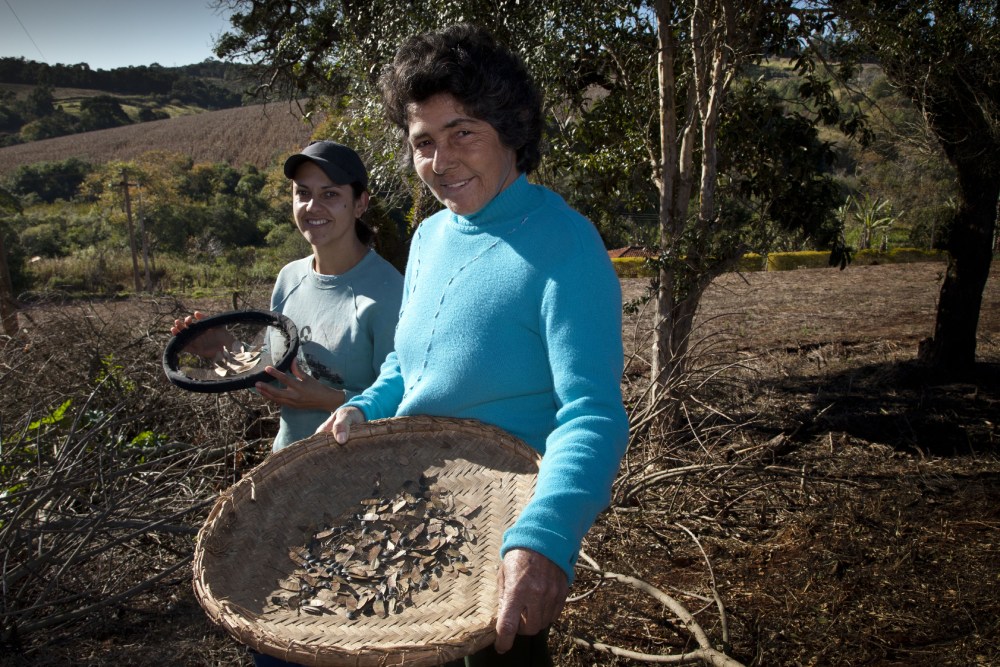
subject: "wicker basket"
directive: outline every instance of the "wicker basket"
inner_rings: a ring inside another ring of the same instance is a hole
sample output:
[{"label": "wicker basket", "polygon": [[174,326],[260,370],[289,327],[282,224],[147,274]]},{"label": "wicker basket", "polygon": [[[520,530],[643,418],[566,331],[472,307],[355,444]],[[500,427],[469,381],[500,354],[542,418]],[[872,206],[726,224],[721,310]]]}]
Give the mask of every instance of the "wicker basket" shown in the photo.
[{"label": "wicker basket", "polygon": [[[328,434],[317,434],[275,453],[219,497],[198,536],[193,565],[195,595],[211,619],[229,631],[236,639],[262,653],[310,666],[381,667],[391,665],[437,665],[472,653],[494,642],[499,553],[503,533],[533,493],[539,460],[536,451],[502,430],[473,421],[425,417],[406,417],[372,422],[354,427],[348,444],[339,447]],[[384,618],[377,615],[348,619],[346,614],[311,615],[288,609],[264,612],[265,602],[278,581],[296,568],[288,555],[289,548],[303,544],[322,515],[336,516],[372,493],[372,480],[378,475],[383,493],[391,494],[422,474],[437,478],[437,485],[466,506],[481,508],[474,521],[475,542],[467,542],[469,574],[441,579],[438,591],[421,590],[411,605]]]}]

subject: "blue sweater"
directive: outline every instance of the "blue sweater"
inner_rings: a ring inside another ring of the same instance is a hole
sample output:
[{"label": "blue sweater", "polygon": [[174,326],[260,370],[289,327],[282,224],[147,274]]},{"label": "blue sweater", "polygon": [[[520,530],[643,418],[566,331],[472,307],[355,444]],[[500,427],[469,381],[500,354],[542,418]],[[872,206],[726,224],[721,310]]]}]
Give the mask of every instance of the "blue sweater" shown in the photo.
[{"label": "blue sweater", "polygon": [[360,408],[368,419],[421,414],[475,419],[495,425],[519,437],[543,455],[534,496],[504,536],[502,554],[513,548],[528,548],[544,555],[564,569],[571,582],[581,540],[610,499],[610,488],[628,441],[628,425],[620,390],[623,361],[620,285],[599,235],[592,224],[550,190],[530,184],[523,175],[478,212],[466,218],[444,210],[423,221],[414,237],[404,280],[403,302],[393,352],[388,356],[374,385],[348,403]]},{"label": "blue sweater", "polygon": [[[344,390],[349,399],[370,385],[391,350],[402,290],[402,275],[389,263],[371,249],[356,266],[340,276],[315,273],[312,255],[290,263],[279,272],[272,294],[271,309],[289,317],[297,326],[300,342],[297,358],[300,369],[330,387]],[[280,426],[273,445],[275,451],[314,434],[319,425],[330,415],[329,411],[299,409],[283,406],[280,410]]]}]

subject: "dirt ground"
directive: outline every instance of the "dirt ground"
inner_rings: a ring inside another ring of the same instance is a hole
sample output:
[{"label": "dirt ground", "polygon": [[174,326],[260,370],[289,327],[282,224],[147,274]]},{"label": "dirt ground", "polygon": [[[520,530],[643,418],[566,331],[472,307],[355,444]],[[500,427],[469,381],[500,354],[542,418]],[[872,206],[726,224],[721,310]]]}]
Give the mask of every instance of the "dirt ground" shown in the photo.
[{"label": "dirt ground", "polygon": [[[588,538],[588,549],[603,569],[643,578],[689,606],[705,630],[745,665],[1000,665],[1000,282],[994,270],[984,297],[978,340],[979,372],[961,382],[928,380],[914,362],[919,341],[932,334],[943,263],[722,276],[705,294],[695,335],[708,356],[721,349],[739,360],[731,390],[715,395],[719,437],[698,443],[703,452],[671,451],[668,456],[686,464],[707,464],[705,471],[617,502]],[[594,594],[569,607],[560,637],[571,635],[661,656],[691,648],[690,637],[663,608],[632,591],[604,583]],[[563,641],[562,665],[635,664],[639,661],[597,656]],[[713,609],[712,588],[726,607],[725,619]],[[625,295],[639,296],[643,285],[628,280]]]},{"label": "dirt ground", "polygon": [[[647,582],[684,606],[716,646],[742,665],[1000,666],[1000,279],[995,266],[983,302],[978,341],[979,372],[958,382],[927,379],[914,362],[919,341],[932,334],[942,263],[723,275],[706,292],[692,344],[703,366],[688,379],[697,389],[683,407],[684,423],[675,431],[638,438],[622,467],[612,506],[589,533],[581,562]],[[182,576],[88,624],[86,635],[56,639],[20,658],[8,654],[2,664],[154,665],[250,665],[246,654],[222,632],[210,625],[192,595],[189,577]],[[581,569],[551,641],[558,666],[643,665],[642,654],[653,659],[698,648],[689,628],[648,594]],[[646,315],[627,316],[624,333],[630,356],[625,390],[634,409],[646,365]],[[646,281],[628,279],[622,283],[627,300],[640,297]],[[627,658],[581,645],[596,642],[631,652]]]}]

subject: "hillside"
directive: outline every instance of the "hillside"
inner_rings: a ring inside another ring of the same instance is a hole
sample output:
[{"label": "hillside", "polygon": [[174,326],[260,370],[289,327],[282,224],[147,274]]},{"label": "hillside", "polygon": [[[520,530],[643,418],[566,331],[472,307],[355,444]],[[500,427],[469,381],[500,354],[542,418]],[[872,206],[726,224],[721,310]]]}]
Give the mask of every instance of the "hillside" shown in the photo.
[{"label": "hillside", "polygon": [[227,109],[60,137],[0,148],[0,176],[5,176],[20,166],[39,162],[58,161],[74,157],[93,163],[100,163],[116,160],[132,160],[145,152],[158,150],[182,153],[191,156],[195,162],[225,162],[237,167],[250,164],[263,169],[282,153],[301,146],[310,139],[313,128],[309,122],[303,120],[297,109],[283,104],[269,104]]},{"label": "hillside", "polygon": [[[157,103],[153,96],[136,94],[130,95],[114,94],[115,98],[134,121],[139,123],[137,112],[141,107],[154,108],[172,117],[203,112],[207,109],[193,103],[183,103],[178,100],[170,100],[164,103]],[[63,87],[55,87],[51,89],[52,102],[64,111],[79,116],[81,103],[88,98],[110,95],[107,91],[98,89]],[[32,85],[0,82],[0,94],[9,93],[13,95],[13,99],[19,101],[27,100],[36,86]],[[231,105],[231,108],[240,105]]]}]

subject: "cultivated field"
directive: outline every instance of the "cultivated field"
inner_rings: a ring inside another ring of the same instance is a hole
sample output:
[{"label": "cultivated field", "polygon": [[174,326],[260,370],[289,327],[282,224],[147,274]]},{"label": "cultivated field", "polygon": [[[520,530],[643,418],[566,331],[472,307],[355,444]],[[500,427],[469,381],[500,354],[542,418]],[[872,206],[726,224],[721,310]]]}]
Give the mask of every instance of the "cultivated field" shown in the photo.
[{"label": "cultivated field", "polygon": [[314,129],[302,116],[299,110],[284,103],[275,103],[207,112],[21,144],[0,148],[0,177],[7,175],[19,166],[48,161],[61,161],[73,157],[96,164],[114,160],[131,161],[152,149],[189,155],[195,162],[228,163],[237,168],[246,165],[253,165],[260,169],[266,168],[280,156],[307,143]]},{"label": "cultivated field", "polygon": [[[684,604],[714,643],[743,665],[983,666],[1000,664],[1000,281],[994,270],[985,295],[979,333],[980,370],[967,378],[928,378],[913,362],[919,340],[931,334],[942,263],[725,275],[710,287],[699,314],[694,349],[701,367],[688,381],[699,388],[681,410],[686,421],[675,431],[637,439],[621,470],[612,505],[588,536],[582,562],[642,580]],[[0,421],[6,453],[25,425],[68,398],[109,411],[122,404],[121,434],[136,422],[169,435],[170,466],[150,469],[148,456],[131,489],[124,474],[105,488],[121,492],[132,516],[116,517],[108,532],[152,518],[150,506],[171,519],[78,568],[59,572],[59,585],[26,590],[37,606],[13,614],[16,590],[8,587],[0,613],[45,629],[19,637],[6,631],[1,665],[250,665],[242,648],[208,623],[194,599],[186,562],[194,534],[215,494],[263,457],[275,428],[274,412],[254,395],[219,397],[185,394],[167,384],[158,364],[170,319],[197,306],[218,311],[233,303],[150,299],[36,306],[23,319],[24,335],[0,343]],[[641,665],[639,654],[664,656],[697,647],[678,619],[646,593],[581,569],[565,612],[551,635],[557,666]],[[624,331],[629,360],[623,388],[632,407],[644,386],[647,315],[628,315]],[[105,507],[97,493],[46,510],[93,512]],[[29,560],[58,537],[54,534],[7,558]],[[269,289],[234,297],[240,305],[263,306]],[[120,591],[162,572],[156,584],[118,600]],[[622,658],[581,645],[596,641],[634,653]],[[644,280],[624,280],[626,298],[641,296]],[[54,445],[65,449],[73,438],[62,431]],[[214,452],[213,457],[196,459],[193,452]],[[85,582],[94,589],[76,597]]]}]

